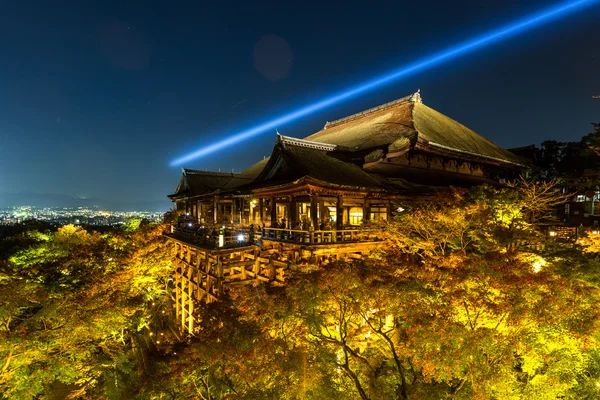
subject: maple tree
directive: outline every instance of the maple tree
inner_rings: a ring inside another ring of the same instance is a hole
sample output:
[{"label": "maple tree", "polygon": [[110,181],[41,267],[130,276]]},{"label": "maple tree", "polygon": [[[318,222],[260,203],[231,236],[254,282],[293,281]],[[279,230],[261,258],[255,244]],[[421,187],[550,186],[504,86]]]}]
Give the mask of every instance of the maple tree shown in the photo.
[{"label": "maple tree", "polygon": [[0,373],[0,388],[5,397],[13,399],[32,398],[61,389],[75,396],[83,396],[95,391],[108,396],[125,390],[129,382],[137,380],[139,363],[144,352],[152,351],[152,347],[144,343],[142,333],[149,326],[154,309],[149,305],[164,297],[166,280],[169,276],[171,265],[161,227],[155,227],[104,234],[90,233],[81,228],[68,225],[52,233],[27,233],[38,239],[37,243],[18,251],[9,258],[0,275],[0,353],[5,358]]},{"label": "maple tree", "polygon": [[598,234],[582,238],[576,245],[553,241],[539,232],[536,224],[559,199],[546,184],[532,182],[511,188],[478,187],[466,192],[444,193],[433,201],[408,210],[381,227],[377,235],[384,240],[378,251],[366,259],[339,261],[323,267],[293,265],[285,286],[253,285],[232,287],[223,300],[198,308],[198,333],[187,338],[171,326],[172,310],[170,299],[172,267],[168,241],[162,237],[163,227],[133,221],[121,230],[99,234],[68,225],[55,232],[33,231],[19,234],[7,260],[0,267],[0,388],[5,398],[26,399],[65,392],[75,398],[210,399],[484,399],[597,399],[600,380],[600,353],[598,347],[598,324],[600,248]]}]

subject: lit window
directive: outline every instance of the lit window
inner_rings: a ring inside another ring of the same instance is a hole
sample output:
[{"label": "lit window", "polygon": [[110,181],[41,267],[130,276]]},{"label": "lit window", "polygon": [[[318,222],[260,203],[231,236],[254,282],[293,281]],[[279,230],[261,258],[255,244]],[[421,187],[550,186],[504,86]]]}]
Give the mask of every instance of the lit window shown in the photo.
[{"label": "lit window", "polygon": [[385,206],[371,206],[370,211],[370,220],[373,221],[383,221],[387,220],[387,207]]},{"label": "lit window", "polygon": [[350,207],[349,212],[349,221],[350,225],[360,225],[362,222],[363,216],[363,212],[362,207]]},{"label": "lit window", "polygon": [[581,195],[577,195],[575,199],[575,202],[584,202],[586,201],[586,197],[587,196],[579,194]]}]

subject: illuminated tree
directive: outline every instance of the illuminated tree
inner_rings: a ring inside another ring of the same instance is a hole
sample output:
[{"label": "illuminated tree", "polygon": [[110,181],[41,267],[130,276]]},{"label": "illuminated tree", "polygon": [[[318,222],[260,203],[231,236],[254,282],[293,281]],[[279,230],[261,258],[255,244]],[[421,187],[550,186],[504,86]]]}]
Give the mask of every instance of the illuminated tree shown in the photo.
[{"label": "illuminated tree", "polygon": [[150,305],[165,301],[165,290],[170,264],[160,226],[121,233],[117,232],[101,236],[73,226],[67,226],[58,230],[51,238],[17,252],[9,260],[0,277],[0,320],[0,353],[5,361],[0,372],[0,390],[6,398],[25,399],[51,393],[63,387],[75,397],[93,393],[110,397],[125,391],[143,375],[143,353],[156,350],[143,338],[155,319],[156,308]]}]

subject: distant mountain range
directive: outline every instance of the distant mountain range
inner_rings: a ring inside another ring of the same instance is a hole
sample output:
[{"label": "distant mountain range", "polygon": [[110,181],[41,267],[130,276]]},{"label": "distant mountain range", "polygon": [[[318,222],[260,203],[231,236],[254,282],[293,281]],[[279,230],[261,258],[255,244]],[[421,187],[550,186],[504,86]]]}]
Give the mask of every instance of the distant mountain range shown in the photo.
[{"label": "distant mountain range", "polygon": [[167,211],[172,207],[172,203],[168,200],[160,201],[134,202],[130,203],[113,201],[97,198],[79,198],[63,194],[33,193],[28,192],[14,193],[6,193],[0,192],[0,208],[19,206],[31,206],[41,208],[74,208],[79,207],[96,208],[108,211],[141,211],[156,212]]}]

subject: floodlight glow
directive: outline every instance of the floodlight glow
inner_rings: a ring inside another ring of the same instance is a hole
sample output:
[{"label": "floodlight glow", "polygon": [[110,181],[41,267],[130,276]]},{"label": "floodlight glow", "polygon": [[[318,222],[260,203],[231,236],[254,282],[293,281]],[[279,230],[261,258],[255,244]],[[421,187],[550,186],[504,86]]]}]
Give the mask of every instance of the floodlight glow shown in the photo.
[{"label": "floodlight glow", "polygon": [[231,135],[227,138],[192,152],[171,162],[170,166],[178,166],[190,161],[204,156],[278,127],[326,108],[332,105],[372,90],[384,85],[407,77],[413,74],[457,57],[474,51],[527,30],[552,21],[565,15],[593,5],[600,0],[578,0],[564,2],[529,15],[472,39],[445,49],[368,81],[363,82],[349,89],[338,93],[261,124]]}]

